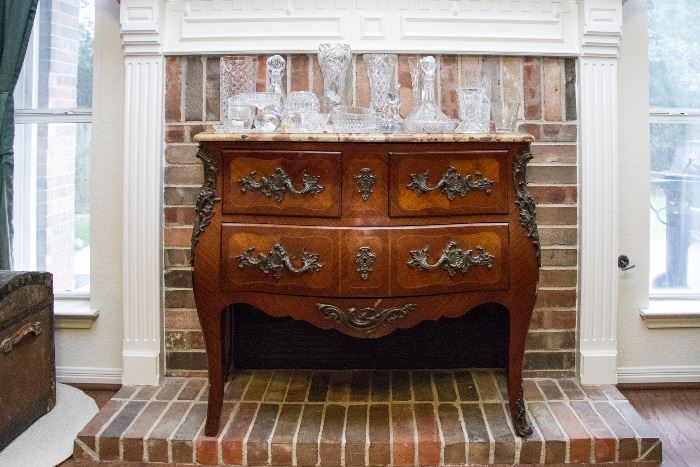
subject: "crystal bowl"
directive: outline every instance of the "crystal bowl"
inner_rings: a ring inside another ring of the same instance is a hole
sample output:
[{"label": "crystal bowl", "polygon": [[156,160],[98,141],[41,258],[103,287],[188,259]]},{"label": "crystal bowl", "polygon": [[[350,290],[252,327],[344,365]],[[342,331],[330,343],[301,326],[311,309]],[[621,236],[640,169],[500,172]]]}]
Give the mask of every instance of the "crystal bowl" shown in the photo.
[{"label": "crystal bowl", "polygon": [[346,132],[350,133],[363,132],[368,132],[374,130],[375,126],[375,115],[367,108],[347,106],[335,106],[331,113],[331,121],[335,132]]}]

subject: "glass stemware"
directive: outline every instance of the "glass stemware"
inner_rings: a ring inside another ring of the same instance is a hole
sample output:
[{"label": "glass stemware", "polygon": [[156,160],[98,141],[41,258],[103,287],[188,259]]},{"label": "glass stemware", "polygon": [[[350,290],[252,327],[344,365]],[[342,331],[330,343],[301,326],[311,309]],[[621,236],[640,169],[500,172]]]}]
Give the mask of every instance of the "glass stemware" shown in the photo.
[{"label": "glass stemware", "polygon": [[347,71],[351,60],[351,52],[349,44],[337,43],[324,43],[319,46],[318,59],[324,79],[324,93],[321,104],[324,112],[328,114],[335,106],[344,104],[344,92],[345,88]]}]

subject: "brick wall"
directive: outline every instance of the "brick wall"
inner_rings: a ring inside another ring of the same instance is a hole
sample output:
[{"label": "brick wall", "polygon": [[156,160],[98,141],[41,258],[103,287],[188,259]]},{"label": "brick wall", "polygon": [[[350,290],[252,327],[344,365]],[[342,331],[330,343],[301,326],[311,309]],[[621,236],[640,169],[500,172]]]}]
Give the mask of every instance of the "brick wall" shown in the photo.
[{"label": "brick wall", "polygon": [[[537,142],[532,146],[534,158],[527,173],[531,190],[538,203],[538,218],[543,251],[538,299],[532,320],[525,362],[526,376],[572,376],[575,370],[577,270],[577,133],[574,59],[557,58],[439,55],[438,99],[447,115],[457,117],[456,89],[463,71],[479,69],[497,79],[506,68],[515,79],[501,84],[503,93],[515,87],[522,89],[523,103],[521,107],[520,129],[534,135]],[[207,368],[204,347],[193,298],[188,260],[195,201],[203,178],[200,162],[195,157],[197,148],[191,137],[219,122],[219,58],[203,56],[167,57],[166,63],[164,209],[164,310],[166,358],[168,375],[198,372]],[[292,55],[287,57],[289,90],[311,90],[322,94],[322,77],[315,55]],[[369,106],[369,86],[362,58],[356,55],[351,71],[353,85],[348,88],[348,101],[360,106]],[[402,114],[407,114],[412,103],[407,56],[399,56],[398,78],[402,88]],[[265,55],[258,58],[258,90],[265,90]]]}]

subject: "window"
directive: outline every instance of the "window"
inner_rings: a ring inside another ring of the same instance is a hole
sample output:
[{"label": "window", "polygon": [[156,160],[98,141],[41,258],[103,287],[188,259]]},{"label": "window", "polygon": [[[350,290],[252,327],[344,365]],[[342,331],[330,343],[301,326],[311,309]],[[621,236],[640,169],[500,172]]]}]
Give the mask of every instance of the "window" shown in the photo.
[{"label": "window", "polygon": [[648,0],[651,151],[651,197],[650,290],[652,298],[700,298],[700,78],[700,47],[700,30],[696,23],[696,0]]},{"label": "window", "polygon": [[58,297],[88,297],[90,284],[90,217],[89,170],[90,166],[93,38],[94,34],[94,0],[40,0],[36,17],[22,72],[15,93],[16,124],[15,133],[14,224],[13,263],[14,269],[51,271],[54,275],[54,291]]}]

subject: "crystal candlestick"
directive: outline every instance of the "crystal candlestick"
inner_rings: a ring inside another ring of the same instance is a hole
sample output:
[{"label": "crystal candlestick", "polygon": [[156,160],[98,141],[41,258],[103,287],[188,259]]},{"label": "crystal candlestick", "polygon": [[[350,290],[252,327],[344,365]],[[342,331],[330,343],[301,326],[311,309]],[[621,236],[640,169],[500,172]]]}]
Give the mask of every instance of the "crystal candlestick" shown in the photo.
[{"label": "crystal candlestick", "polygon": [[273,55],[267,59],[268,84],[271,91],[278,93],[284,97],[286,94],[286,85],[285,81],[286,61],[281,55]]}]

